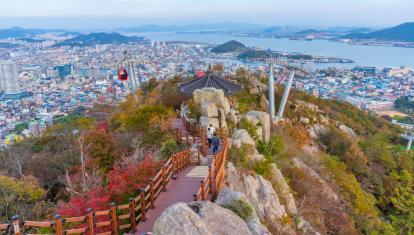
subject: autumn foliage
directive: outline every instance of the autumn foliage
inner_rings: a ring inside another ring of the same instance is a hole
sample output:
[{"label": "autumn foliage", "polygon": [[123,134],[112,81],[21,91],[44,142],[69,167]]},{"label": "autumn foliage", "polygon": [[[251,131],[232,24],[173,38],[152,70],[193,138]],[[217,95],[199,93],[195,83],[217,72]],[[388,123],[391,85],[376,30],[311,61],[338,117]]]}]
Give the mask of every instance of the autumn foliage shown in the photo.
[{"label": "autumn foliage", "polygon": [[110,172],[108,176],[109,182],[107,186],[108,191],[112,199],[116,201],[124,201],[131,197],[137,195],[140,188],[146,187],[148,183],[148,179],[153,176],[158,172],[160,164],[153,162],[152,158],[148,157],[142,162],[138,164],[134,163],[130,163],[123,167],[117,166]]},{"label": "autumn foliage", "polygon": [[67,203],[61,203],[59,206],[58,213],[65,216],[80,216],[85,214],[85,212],[88,208],[92,208],[95,210],[103,210],[108,209],[111,202],[124,203],[131,197],[136,197],[139,193],[139,189],[147,186],[148,182],[148,179],[156,174],[160,168],[160,164],[153,161],[151,157],[147,157],[144,161],[137,163],[130,162],[123,166],[116,165],[108,174],[108,183],[101,187],[97,187],[88,191],[84,194],[72,196]]},{"label": "autumn foliage", "polygon": [[80,195],[74,196],[66,203],[60,204],[57,213],[66,216],[81,216],[85,215],[87,209],[92,208],[95,210],[103,210],[108,208],[110,203],[110,197],[107,193],[106,189],[102,188],[96,188],[89,191],[84,195]]}]

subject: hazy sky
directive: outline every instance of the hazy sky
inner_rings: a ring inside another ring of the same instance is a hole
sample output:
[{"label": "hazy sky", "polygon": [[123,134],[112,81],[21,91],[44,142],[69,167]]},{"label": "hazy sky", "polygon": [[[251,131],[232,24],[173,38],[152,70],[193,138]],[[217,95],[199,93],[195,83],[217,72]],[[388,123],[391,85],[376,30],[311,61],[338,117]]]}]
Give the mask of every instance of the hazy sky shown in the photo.
[{"label": "hazy sky", "polygon": [[390,26],[409,21],[414,21],[414,0],[0,0],[0,27],[7,27],[16,25],[28,27],[68,27],[72,28],[129,26],[152,23],[163,24],[183,24],[224,22],[245,22],[272,25],[285,25],[360,26]]}]

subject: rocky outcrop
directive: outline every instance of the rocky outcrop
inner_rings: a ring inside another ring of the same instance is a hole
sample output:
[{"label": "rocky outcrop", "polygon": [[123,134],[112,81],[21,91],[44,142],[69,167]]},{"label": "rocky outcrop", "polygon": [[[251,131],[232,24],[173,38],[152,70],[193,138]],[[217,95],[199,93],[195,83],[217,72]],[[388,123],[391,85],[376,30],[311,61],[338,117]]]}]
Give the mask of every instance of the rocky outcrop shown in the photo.
[{"label": "rocky outcrop", "polygon": [[274,185],[275,190],[286,210],[288,214],[293,215],[297,215],[298,211],[296,207],[295,200],[292,193],[291,192],[290,188],[281,172],[277,167],[276,164],[272,164],[271,167],[271,172],[269,178],[269,179]]},{"label": "rocky outcrop", "polygon": [[338,128],[342,131],[346,133],[348,136],[348,137],[352,138],[356,138],[358,137],[356,133],[355,134],[354,130],[347,126],[343,124],[340,124]]},{"label": "rocky outcrop", "polygon": [[201,201],[203,202],[179,203],[175,204],[166,209],[163,213],[157,220],[154,225],[153,230],[153,235],[213,235],[220,234],[227,235],[252,234],[247,225],[243,220],[231,211],[208,201]]},{"label": "rocky outcrop", "polygon": [[262,110],[268,110],[269,108],[269,102],[265,95],[261,95],[260,100],[260,106]]},{"label": "rocky outcrop", "polygon": [[[228,188],[225,188],[221,190],[221,191],[218,195],[216,202],[219,206],[225,207],[229,205],[233,200],[241,200],[252,207],[253,209],[253,207],[244,194],[240,192],[236,192]],[[262,224],[255,211],[253,211],[252,217],[248,219],[247,224],[252,234],[257,235],[265,235],[270,234],[270,233],[267,228],[263,225]]]},{"label": "rocky outcrop", "polygon": [[230,113],[230,107],[229,103],[222,90],[218,90],[213,88],[205,88],[203,89],[195,90],[194,94],[193,99],[199,110],[201,115],[200,118],[200,127],[208,127],[211,123],[216,128],[227,128],[226,115]]},{"label": "rocky outcrop", "polygon": [[193,98],[195,102],[196,105],[199,106],[203,103],[211,103],[215,104],[217,108],[222,108],[227,115],[230,111],[230,105],[227,99],[224,94],[224,91],[220,89],[210,88],[202,88],[204,89],[199,89],[195,90],[193,94]]},{"label": "rocky outcrop", "polygon": [[327,131],[327,127],[322,125],[316,124],[312,126],[311,126],[308,131],[309,132],[309,136],[313,139],[318,139],[320,134],[322,134]]},{"label": "rocky outcrop", "polygon": [[214,128],[218,129],[220,128],[220,124],[218,118],[213,118],[202,116],[201,115],[199,122],[200,126],[204,128],[208,128],[210,125],[211,123]]},{"label": "rocky outcrop", "polygon": [[314,112],[322,112],[320,111],[318,106],[311,103],[300,100],[295,100],[296,107],[295,111],[301,110],[305,109],[310,110]]},{"label": "rocky outcrop", "polygon": [[214,103],[210,102],[202,102],[200,106],[200,112],[202,116],[213,118],[217,118],[219,114],[218,111],[218,109]]},{"label": "rocky outcrop", "polygon": [[223,110],[225,109],[220,108],[218,111],[218,119],[220,124],[220,128],[227,128],[226,115],[225,111]]},{"label": "rocky outcrop", "polygon": [[339,199],[337,195],[336,195],[328,184],[312,169],[303,162],[297,158],[294,158],[293,161],[296,167],[300,169],[310,177],[318,182],[320,187],[318,187],[321,192],[325,195],[331,200],[335,202],[339,203]]},{"label": "rocky outcrop", "polygon": [[248,89],[249,93],[255,95],[265,92],[267,92],[268,88],[269,87],[265,84],[259,81],[260,80],[256,77],[250,77],[249,81],[246,88]]},{"label": "rocky outcrop", "polygon": [[239,115],[238,111],[235,110],[233,108],[227,116],[228,120],[231,122],[235,125],[238,123]]},{"label": "rocky outcrop", "polygon": [[255,147],[255,142],[254,140],[249,134],[246,130],[242,129],[238,129],[234,131],[231,138],[232,138],[232,146],[233,144],[236,148],[240,148],[242,144],[247,144],[252,146]]},{"label": "rocky outcrop", "polygon": [[254,208],[259,219],[273,228],[271,229],[277,231],[283,234],[295,234],[295,231],[291,225],[283,223],[283,218],[289,217],[283,205],[281,204],[278,196],[273,189],[272,184],[259,175],[253,176],[240,173],[237,170],[230,162],[227,169],[227,184],[230,189],[243,193]]},{"label": "rocky outcrop", "polygon": [[246,118],[250,121],[257,124],[255,120],[257,120],[258,123],[260,123],[262,131],[262,138],[266,143],[269,142],[270,138],[271,126],[270,120],[270,116],[268,113],[259,111],[251,111],[246,114]]}]

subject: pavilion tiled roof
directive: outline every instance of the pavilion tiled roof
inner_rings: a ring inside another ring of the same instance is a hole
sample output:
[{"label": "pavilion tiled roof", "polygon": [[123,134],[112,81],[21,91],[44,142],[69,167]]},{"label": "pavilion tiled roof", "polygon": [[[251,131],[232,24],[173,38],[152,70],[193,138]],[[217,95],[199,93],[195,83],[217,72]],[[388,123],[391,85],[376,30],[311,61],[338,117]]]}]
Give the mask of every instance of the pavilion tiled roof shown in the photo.
[{"label": "pavilion tiled roof", "polygon": [[236,94],[242,90],[242,87],[238,84],[229,80],[222,78],[219,76],[215,74],[210,70],[206,73],[206,75],[200,78],[196,78],[186,82],[180,84],[180,91],[184,94],[189,97],[193,96],[193,92],[198,89],[201,89],[209,87],[223,90],[226,96]]}]

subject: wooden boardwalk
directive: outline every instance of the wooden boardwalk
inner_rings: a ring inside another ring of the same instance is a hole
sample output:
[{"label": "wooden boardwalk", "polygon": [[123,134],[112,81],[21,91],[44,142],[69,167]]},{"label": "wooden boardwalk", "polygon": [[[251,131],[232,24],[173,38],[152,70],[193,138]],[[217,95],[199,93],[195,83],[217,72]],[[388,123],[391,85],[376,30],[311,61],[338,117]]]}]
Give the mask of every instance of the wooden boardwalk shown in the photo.
[{"label": "wooden boardwalk", "polygon": [[[141,222],[137,225],[135,234],[139,235],[154,231],[152,230],[156,220],[160,217],[164,210],[175,203],[180,202],[190,202],[194,200],[193,194],[197,193],[200,187],[200,183],[208,174],[208,166],[190,166],[185,169],[178,174],[176,180],[172,180],[168,183],[166,192],[161,193],[159,197],[155,201],[155,208],[148,211],[147,214],[147,219],[145,222]],[[186,130],[183,123],[182,119],[176,119],[173,124],[173,128],[179,128],[182,132],[184,137],[186,135]],[[197,138],[194,142],[199,145],[200,140]],[[210,158],[214,157],[213,153],[209,153]]]},{"label": "wooden boardwalk", "polygon": [[200,186],[200,181],[202,181],[208,172],[208,167],[200,166],[193,166],[189,167],[178,174],[177,180],[172,180],[167,186],[167,191],[162,193],[155,201],[155,208],[148,211],[147,214],[147,221],[138,223],[137,229],[135,234],[144,234],[147,232],[152,232],[155,221],[160,217],[164,210],[175,203],[180,202],[189,202],[193,201],[193,194],[197,192]]}]

